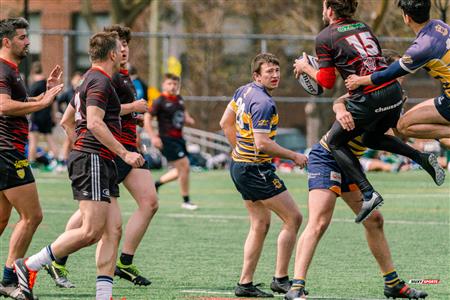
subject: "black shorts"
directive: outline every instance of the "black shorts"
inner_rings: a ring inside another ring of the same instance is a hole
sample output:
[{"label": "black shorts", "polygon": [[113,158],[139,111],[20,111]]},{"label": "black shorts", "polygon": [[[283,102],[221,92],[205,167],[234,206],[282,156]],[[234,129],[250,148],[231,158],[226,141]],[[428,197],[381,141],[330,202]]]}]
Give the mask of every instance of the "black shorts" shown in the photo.
[{"label": "black shorts", "polygon": [[52,129],[54,126],[54,124],[51,119],[49,120],[39,120],[31,121],[30,124],[30,131],[33,132],[38,132],[44,134],[50,134],[52,133]]},{"label": "black shorts", "polygon": [[74,150],[70,152],[68,160],[68,169],[69,177],[72,182],[72,187],[73,195],[75,200],[89,200],[110,202],[110,197],[119,197],[119,188],[117,182],[117,169],[113,160],[104,159],[97,154],[87,153]]},{"label": "black shorts", "polygon": [[395,128],[402,112],[403,98],[403,92],[399,83],[396,81],[393,83],[369,94],[352,96],[347,102],[347,110],[351,113],[355,123],[356,128],[366,131],[386,132],[389,128]]},{"label": "black shorts", "polygon": [[186,147],[186,143],[184,139],[183,138],[161,137],[161,142],[162,140],[163,147],[161,151],[162,153],[166,158],[169,162],[175,161],[187,156],[188,154]]},{"label": "black shorts", "polygon": [[275,173],[275,167],[269,163],[261,163],[263,164],[236,162],[232,161],[230,167],[230,171],[231,177],[237,189],[241,193],[243,200],[248,200],[255,201],[269,199],[287,190],[283,182]]},{"label": "black shorts", "polygon": [[440,96],[435,98],[434,101],[435,106],[439,113],[448,121],[450,121],[450,98],[449,98],[444,94]]},{"label": "black shorts", "polygon": [[16,150],[0,150],[0,168],[1,172],[0,179],[0,191],[10,189],[19,186],[31,183],[35,181],[31,168],[27,159],[23,154]]},{"label": "black shorts", "polygon": [[[126,178],[131,171],[133,167],[123,161],[118,155],[114,160],[118,171],[117,182],[119,184]],[[125,144],[124,147],[129,151],[134,152],[138,152],[136,148],[134,146],[128,145]],[[145,163],[140,167],[138,168],[142,169],[146,169],[149,170],[149,166],[147,161],[145,161]]]}]

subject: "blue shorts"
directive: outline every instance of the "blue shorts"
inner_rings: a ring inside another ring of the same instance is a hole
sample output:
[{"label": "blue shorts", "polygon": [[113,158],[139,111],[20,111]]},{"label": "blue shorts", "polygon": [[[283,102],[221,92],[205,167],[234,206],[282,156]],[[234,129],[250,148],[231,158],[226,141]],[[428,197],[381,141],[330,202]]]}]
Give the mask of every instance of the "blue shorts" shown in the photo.
[{"label": "blue shorts", "polygon": [[316,143],[309,154],[308,159],[308,187],[310,191],[316,189],[328,189],[340,196],[343,192],[355,191],[359,189],[356,184],[347,180],[330,152],[325,149],[320,143]]},{"label": "blue shorts", "polygon": [[243,199],[254,201],[263,200],[271,198],[285,191],[286,187],[283,182],[275,173],[275,167],[269,163],[252,163],[236,162],[232,161],[230,167],[230,173],[233,181],[237,189],[241,194]]},{"label": "blue shorts", "polygon": [[440,96],[435,98],[434,101],[435,106],[439,113],[448,121],[450,121],[450,98],[449,98],[444,94]]}]

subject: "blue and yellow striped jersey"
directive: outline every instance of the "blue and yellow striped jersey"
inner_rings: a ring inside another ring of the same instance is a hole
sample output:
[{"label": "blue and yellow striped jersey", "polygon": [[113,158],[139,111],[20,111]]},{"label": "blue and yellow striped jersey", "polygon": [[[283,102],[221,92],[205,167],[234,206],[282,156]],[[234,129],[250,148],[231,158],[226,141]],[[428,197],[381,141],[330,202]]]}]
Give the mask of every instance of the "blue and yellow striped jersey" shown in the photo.
[{"label": "blue and yellow striped jersey", "polygon": [[[355,156],[359,159],[364,153],[367,149],[367,147],[363,145],[361,136],[357,136],[347,143],[349,148]],[[326,141],[328,136],[329,132],[328,132],[321,138],[320,143],[326,150],[330,151],[329,147]]]},{"label": "blue and yellow striped jersey", "polygon": [[424,67],[432,77],[440,80],[446,96],[450,99],[450,26],[447,24],[439,20],[430,20],[428,24],[418,33],[416,38],[413,43],[408,49],[400,60],[399,62],[401,67],[406,71],[412,73],[418,69]]},{"label": "blue and yellow striped jersey", "polygon": [[260,163],[272,162],[272,157],[268,154],[258,151],[255,145],[254,136],[254,132],[268,133],[271,139],[275,139],[278,120],[278,116],[276,107],[271,95],[266,90],[264,87],[252,82],[237,89],[232,99],[227,106],[234,111],[236,115],[236,146],[232,153],[232,159],[237,162]]}]

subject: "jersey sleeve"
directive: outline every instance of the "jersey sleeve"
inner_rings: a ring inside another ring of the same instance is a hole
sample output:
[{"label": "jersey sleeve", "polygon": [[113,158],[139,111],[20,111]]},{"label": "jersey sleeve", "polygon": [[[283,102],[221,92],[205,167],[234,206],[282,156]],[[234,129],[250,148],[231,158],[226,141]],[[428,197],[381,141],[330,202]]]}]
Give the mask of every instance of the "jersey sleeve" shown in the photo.
[{"label": "jersey sleeve", "polygon": [[159,112],[162,100],[162,98],[160,97],[158,98],[152,102],[152,104],[150,108],[150,114],[153,116],[157,116]]},{"label": "jersey sleeve", "polygon": [[432,55],[432,50],[431,45],[426,45],[425,43],[421,43],[421,40],[416,40],[407,50],[399,61],[401,68],[410,73],[414,73],[414,72],[422,67],[429,61],[433,58]]},{"label": "jersey sleeve", "polygon": [[106,110],[108,99],[109,93],[111,93],[111,86],[109,83],[107,78],[103,79],[102,77],[94,79],[88,84],[86,92],[86,107],[91,106],[96,106],[103,110]]},{"label": "jersey sleeve", "polygon": [[266,133],[270,133],[271,129],[271,122],[273,114],[274,108],[272,104],[268,101],[257,101],[252,104],[249,111],[251,116],[253,132]]},{"label": "jersey sleeve", "polygon": [[332,48],[330,44],[330,40],[328,36],[328,30],[326,29],[323,31],[317,36],[316,41],[316,54],[318,58],[319,67],[320,69],[334,67],[334,64],[332,56]]},{"label": "jersey sleeve", "polygon": [[10,96],[11,96],[11,90],[9,80],[10,82],[8,75],[4,72],[0,72],[0,94],[6,94]]}]

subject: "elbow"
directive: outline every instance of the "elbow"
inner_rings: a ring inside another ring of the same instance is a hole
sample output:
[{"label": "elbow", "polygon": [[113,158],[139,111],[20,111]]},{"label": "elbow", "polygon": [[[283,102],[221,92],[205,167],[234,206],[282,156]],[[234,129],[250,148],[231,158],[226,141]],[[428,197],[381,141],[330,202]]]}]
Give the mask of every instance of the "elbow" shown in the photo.
[{"label": "elbow", "polygon": [[88,118],[87,125],[87,129],[93,133],[95,133],[96,129],[99,128],[100,124],[100,121],[93,119],[95,120],[89,120]]},{"label": "elbow", "polygon": [[266,142],[262,141],[256,141],[255,144],[256,147],[259,152],[266,152],[268,144]]}]

